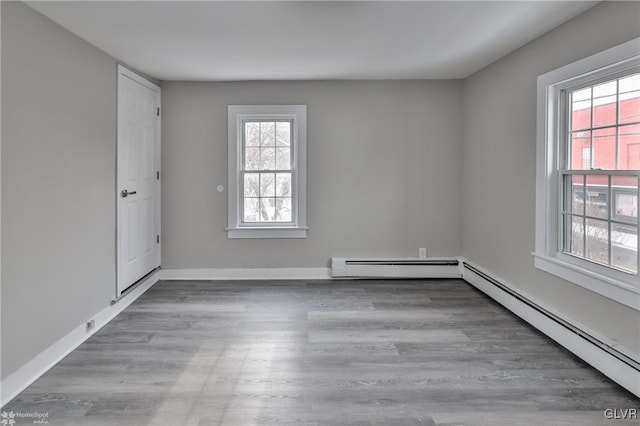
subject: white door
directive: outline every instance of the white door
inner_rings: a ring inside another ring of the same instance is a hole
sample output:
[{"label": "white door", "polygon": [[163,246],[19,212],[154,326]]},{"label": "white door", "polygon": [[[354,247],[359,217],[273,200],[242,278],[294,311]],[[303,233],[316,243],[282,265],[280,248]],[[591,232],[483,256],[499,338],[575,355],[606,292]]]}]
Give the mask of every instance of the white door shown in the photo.
[{"label": "white door", "polygon": [[160,88],[138,75],[119,65],[118,69],[117,160],[117,298],[125,290],[160,265],[160,93]]}]

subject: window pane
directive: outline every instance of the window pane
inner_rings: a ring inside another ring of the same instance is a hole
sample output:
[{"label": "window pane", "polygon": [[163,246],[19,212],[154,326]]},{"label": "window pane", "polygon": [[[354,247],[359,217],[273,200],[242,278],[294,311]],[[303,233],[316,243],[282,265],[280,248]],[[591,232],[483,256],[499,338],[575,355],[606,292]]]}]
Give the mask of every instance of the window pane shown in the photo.
[{"label": "window pane", "polygon": [[612,218],[619,221],[628,222],[635,224],[637,224],[638,212],[638,177],[634,176],[612,176],[612,189],[614,202],[613,205]]},{"label": "window pane", "polygon": [[275,175],[272,173],[261,173],[260,178],[260,197],[271,197],[275,196]]},{"label": "window pane", "polygon": [[258,170],[260,163],[260,148],[247,147],[245,150],[245,170]]},{"label": "window pane", "polygon": [[276,208],[275,212],[276,216],[276,221],[289,222],[292,220],[291,215],[291,198],[275,198]]},{"label": "window pane", "polygon": [[598,99],[616,94],[617,84],[615,80],[607,82],[594,86],[593,87],[593,98],[596,105],[599,103],[594,100]]},{"label": "window pane", "polygon": [[290,148],[276,148],[276,170],[291,170],[291,153]]},{"label": "window pane", "polygon": [[259,203],[259,198],[244,198],[244,215],[243,222],[260,222]]},{"label": "window pane", "polygon": [[614,224],[612,225],[611,250],[612,254],[611,259],[612,266],[614,266],[634,273],[638,271],[637,259],[638,243],[638,228],[634,226],[626,226]]},{"label": "window pane", "polygon": [[291,122],[276,122],[276,142],[278,146],[290,146],[291,138]]},{"label": "window pane", "polygon": [[606,221],[591,219],[586,219],[586,258],[599,263],[608,264],[608,241],[609,237],[608,230],[608,224]]},{"label": "window pane", "polygon": [[637,210],[638,206],[638,197],[636,194],[632,194],[616,193],[615,197],[615,201],[616,215],[631,218],[637,218],[638,214]]},{"label": "window pane", "polygon": [[261,217],[263,222],[274,221],[275,211],[275,198],[261,198],[260,201]]},{"label": "window pane", "polygon": [[276,176],[276,196],[281,197],[290,197],[292,193],[291,190],[291,174],[279,173]]},{"label": "window pane", "polygon": [[638,198],[637,194],[617,193],[615,195],[615,212],[614,219],[622,221],[627,221],[633,223],[637,223],[638,207]]},{"label": "window pane", "polygon": [[597,127],[611,125],[615,125],[617,121],[616,118],[616,103],[617,83],[616,80],[599,85],[593,87],[593,127]]},{"label": "window pane", "polygon": [[619,127],[618,167],[618,170],[636,170],[640,169],[640,125],[628,125]]},{"label": "window pane", "polygon": [[571,97],[572,113],[571,130],[577,130],[591,128],[591,88],[589,87],[584,89],[572,92]]},{"label": "window pane", "polygon": [[636,74],[619,80],[619,124],[636,122],[640,121],[640,74]]},{"label": "window pane", "polygon": [[261,146],[275,146],[275,122],[260,122],[260,138]]},{"label": "window pane", "polygon": [[564,235],[563,250],[577,256],[584,257],[584,218],[579,216],[569,215],[563,215],[564,223],[564,228],[565,230]]},{"label": "window pane", "polygon": [[572,213],[584,215],[584,175],[565,175],[564,178],[565,186],[564,184],[563,211],[567,213]]},{"label": "window pane", "polygon": [[586,193],[586,216],[599,217],[604,219],[608,219],[608,176],[602,175],[590,175],[586,177],[587,192]]},{"label": "window pane", "polygon": [[248,173],[244,175],[244,197],[259,197],[259,175],[256,173]]},{"label": "window pane", "polygon": [[615,163],[616,143],[616,127],[613,128],[609,128],[594,130],[593,133],[592,167],[597,169],[614,170],[616,167]]},{"label": "window pane", "polygon": [[583,170],[590,170],[592,167],[592,149],[589,145],[588,147],[583,147],[581,150],[581,164]]},{"label": "window pane", "polygon": [[255,122],[245,122],[245,146],[259,146],[259,123]]},{"label": "window pane", "polygon": [[624,93],[640,90],[640,73],[636,73],[631,75],[627,77],[621,78],[619,81],[619,93],[623,94]]},{"label": "window pane", "polygon": [[275,148],[261,148],[261,170],[275,170]]},{"label": "window pane", "polygon": [[574,132],[570,134],[570,142],[568,159],[569,157],[570,159],[569,169],[578,170],[587,170],[591,169],[591,131],[580,131],[578,132]]}]

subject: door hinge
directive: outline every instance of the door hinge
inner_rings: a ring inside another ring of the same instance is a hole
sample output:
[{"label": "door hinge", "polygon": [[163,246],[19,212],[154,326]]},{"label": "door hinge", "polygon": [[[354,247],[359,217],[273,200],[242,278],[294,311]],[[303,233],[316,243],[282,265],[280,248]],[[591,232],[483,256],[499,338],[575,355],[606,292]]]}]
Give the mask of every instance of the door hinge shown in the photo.
[{"label": "door hinge", "polygon": [[157,170],[156,175],[157,180],[161,179],[160,178],[160,172],[158,171]]},{"label": "door hinge", "polygon": [[160,242],[160,236],[158,235],[157,234],[156,239],[157,244],[161,243]]},{"label": "door hinge", "polygon": [[159,118],[160,114],[160,107],[157,107],[157,115]]}]

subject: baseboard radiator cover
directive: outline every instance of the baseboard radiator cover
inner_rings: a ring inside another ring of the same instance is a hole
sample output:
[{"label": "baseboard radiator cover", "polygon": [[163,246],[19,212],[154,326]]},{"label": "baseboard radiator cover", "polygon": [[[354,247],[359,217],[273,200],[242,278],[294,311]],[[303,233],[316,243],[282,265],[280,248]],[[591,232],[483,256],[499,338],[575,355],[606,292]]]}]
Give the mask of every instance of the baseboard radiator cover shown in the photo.
[{"label": "baseboard radiator cover", "polygon": [[617,348],[588,332],[578,327],[505,284],[484,271],[463,260],[460,265],[463,272],[463,279],[489,296],[537,329],[635,395],[640,397],[640,362]]},{"label": "baseboard radiator cover", "polygon": [[454,258],[406,259],[365,259],[331,258],[331,272],[333,278],[460,278],[461,276],[459,267],[460,261]]}]

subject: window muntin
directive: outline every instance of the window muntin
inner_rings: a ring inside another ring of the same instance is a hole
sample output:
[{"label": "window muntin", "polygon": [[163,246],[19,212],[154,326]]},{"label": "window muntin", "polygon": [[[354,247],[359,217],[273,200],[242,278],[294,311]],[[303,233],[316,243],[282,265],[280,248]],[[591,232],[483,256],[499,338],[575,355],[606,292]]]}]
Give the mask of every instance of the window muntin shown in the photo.
[{"label": "window muntin", "polygon": [[268,120],[244,119],[242,123],[242,145],[243,151],[241,176],[240,180],[242,197],[241,208],[242,224],[281,223],[295,223],[295,209],[293,184],[295,180],[293,167],[295,143],[292,139],[293,120]]},{"label": "window muntin", "polygon": [[640,160],[640,73],[635,73],[577,88],[567,88],[561,92],[561,105],[570,105],[565,120],[567,127],[563,137],[564,163],[560,168],[562,205],[560,221],[562,252],[585,260],[637,275],[639,262],[638,249],[638,223],[637,207]]}]

